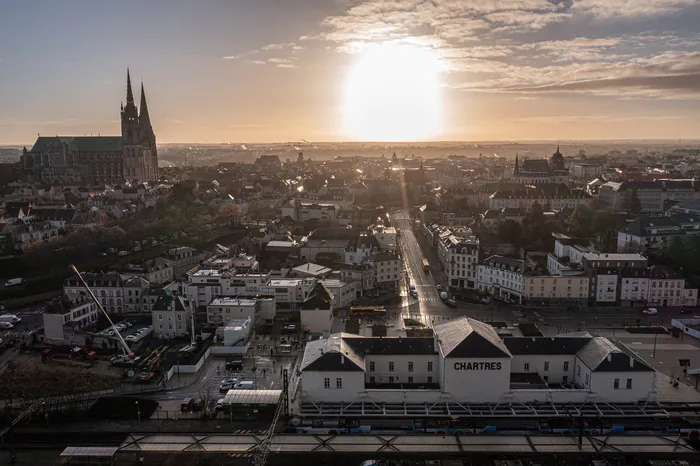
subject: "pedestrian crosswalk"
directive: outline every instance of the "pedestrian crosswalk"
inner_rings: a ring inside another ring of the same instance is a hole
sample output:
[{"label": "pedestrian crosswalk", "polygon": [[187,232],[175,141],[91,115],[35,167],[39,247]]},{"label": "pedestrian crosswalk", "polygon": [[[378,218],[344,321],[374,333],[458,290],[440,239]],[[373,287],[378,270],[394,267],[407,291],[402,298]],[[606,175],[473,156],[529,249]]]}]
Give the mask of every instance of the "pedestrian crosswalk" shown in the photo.
[{"label": "pedestrian crosswalk", "polygon": [[21,317],[25,316],[38,315],[43,314],[43,309],[29,309],[31,310],[26,310],[15,312],[9,312],[11,313],[21,318]]},{"label": "pedestrian crosswalk", "polygon": [[0,337],[7,340],[18,339],[22,339],[27,337],[34,331],[30,330],[20,331],[16,331],[12,330],[4,333],[0,333]]}]

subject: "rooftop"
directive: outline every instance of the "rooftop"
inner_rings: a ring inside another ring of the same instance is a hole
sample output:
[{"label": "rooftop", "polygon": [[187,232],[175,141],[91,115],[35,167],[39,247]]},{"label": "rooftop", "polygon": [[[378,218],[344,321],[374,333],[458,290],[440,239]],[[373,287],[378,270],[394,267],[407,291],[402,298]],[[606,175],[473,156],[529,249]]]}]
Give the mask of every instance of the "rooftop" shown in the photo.
[{"label": "rooftop", "polygon": [[235,297],[219,297],[214,299],[208,304],[211,306],[255,306],[257,301],[256,299],[251,299]]}]

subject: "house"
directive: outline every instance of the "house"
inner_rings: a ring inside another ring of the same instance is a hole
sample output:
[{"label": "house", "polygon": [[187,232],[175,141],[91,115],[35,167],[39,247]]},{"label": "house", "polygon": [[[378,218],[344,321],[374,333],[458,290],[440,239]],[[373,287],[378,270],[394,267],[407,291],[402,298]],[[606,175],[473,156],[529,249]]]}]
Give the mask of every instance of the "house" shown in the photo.
[{"label": "house", "polygon": [[190,327],[190,320],[193,312],[189,300],[180,296],[169,295],[165,295],[158,298],[155,303],[151,312],[152,316],[153,328],[154,333],[157,338],[173,338],[187,335]]},{"label": "house", "polygon": [[331,331],[333,308],[333,297],[326,287],[322,283],[317,282],[308,294],[300,308],[301,324],[302,330],[311,333],[326,333]]}]

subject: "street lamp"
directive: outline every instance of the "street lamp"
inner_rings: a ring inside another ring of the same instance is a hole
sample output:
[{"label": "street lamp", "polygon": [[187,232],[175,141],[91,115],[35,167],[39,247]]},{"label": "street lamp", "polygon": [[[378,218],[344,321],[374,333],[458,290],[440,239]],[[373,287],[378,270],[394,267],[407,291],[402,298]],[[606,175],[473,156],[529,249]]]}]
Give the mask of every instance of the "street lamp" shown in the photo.
[{"label": "street lamp", "polygon": [[141,421],[141,414],[140,410],[139,403],[140,402],[136,401],[135,402],[137,413],[137,417],[139,424]]}]

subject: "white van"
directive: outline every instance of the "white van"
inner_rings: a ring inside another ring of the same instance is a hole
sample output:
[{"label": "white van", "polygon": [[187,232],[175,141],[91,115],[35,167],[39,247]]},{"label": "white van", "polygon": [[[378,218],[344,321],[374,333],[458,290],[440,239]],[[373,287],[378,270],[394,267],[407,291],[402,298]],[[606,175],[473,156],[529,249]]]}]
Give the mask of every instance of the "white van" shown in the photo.
[{"label": "white van", "polygon": [[0,315],[0,322],[5,322],[15,324],[21,322],[21,318],[13,314],[3,314],[5,315]]},{"label": "white van", "polygon": [[235,390],[254,390],[254,382],[252,381],[241,381],[234,385],[232,389]]}]

